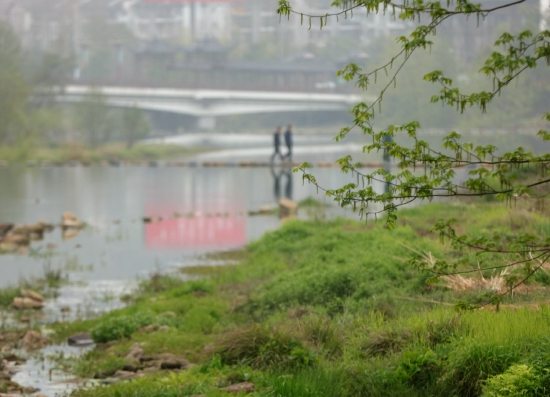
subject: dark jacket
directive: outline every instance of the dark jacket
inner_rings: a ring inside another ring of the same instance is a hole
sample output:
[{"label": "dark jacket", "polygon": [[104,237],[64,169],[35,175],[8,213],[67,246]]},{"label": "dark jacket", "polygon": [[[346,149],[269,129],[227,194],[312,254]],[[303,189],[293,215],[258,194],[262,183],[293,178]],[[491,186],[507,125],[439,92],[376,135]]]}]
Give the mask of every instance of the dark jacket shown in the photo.
[{"label": "dark jacket", "polygon": [[275,132],[274,135],[274,144],[275,148],[276,148],[280,147],[281,135],[281,133],[279,132]]},{"label": "dark jacket", "polygon": [[285,142],[287,147],[291,148],[293,144],[292,139],[292,131],[288,130],[284,133]]}]

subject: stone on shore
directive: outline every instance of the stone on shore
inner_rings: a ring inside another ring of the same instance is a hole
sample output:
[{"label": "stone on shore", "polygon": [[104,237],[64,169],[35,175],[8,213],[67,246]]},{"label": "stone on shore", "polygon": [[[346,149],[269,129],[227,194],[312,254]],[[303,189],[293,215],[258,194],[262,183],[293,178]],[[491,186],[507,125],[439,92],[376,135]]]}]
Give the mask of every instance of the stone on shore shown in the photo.
[{"label": "stone on shore", "polygon": [[67,340],[68,344],[71,346],[88,346],[93,344],[94,343],[90,335],[86,333],[79,333],[81,334],[77,334],[70,336]]},{"label": "stone on shore", "polygon": [[29,330],[22,339],[22,345],[25,350],[30,351],[38,349],[44,347],[47,343],[48,339],[42,336],[39,332],[33,330]]},{"label": "stone on shore", "polygon": [[135,343],[131,348],[129,352],[126,357],[126,359],[132,362],[139,363],[143,357],[144,355],[144,351],[140,344],[139,343]]},{"label": "stone on shore", "polygon": [[44,303],[42,302],[37,301],[33,299],[25,297],[16,297],[13,302],[13,306],[17,309],[41,309],[44,305]]},{"label": "stone on shore", "polygon": [[279,217],[282,219],[292,217],[297,215],[298,205],[297,203],[289,199],[285,198],[284,198],[279,201]]},{"label": "stone on shore", "polygon": [[134,372],[121,370],[117,370],[114,375],[113,377],[121,380],[125,380],[138,378],[144,375]]},{"label": "stone on shore", "polygon": [[9,234],[3,237],[2,242],[3,243],[10,243],[14,244],[18,246],[28,246],[30,243],[30,238],[29,234],[23,234],[17,233],[15,234]]},{"label": "stone on shore", "polygon": [[66,212],[62,214],[62,227],[65,228],[74,228],[79,229],[83,227],[84,225],[74,214],[69,212]]},{"label": "stone on shore", "polygon": [[21,292],[21,296],[24,297],[32,299],[38,302],[42,302],[42,304],[45,300],[45,298],[40,294],[32,290],[22,290]]},{"label": "stone on shore", "polygon": [[168,353],[167,353],[150,356],[142,357],[141,362],[147,367],[154,367],[158,369],[169,370],[174,370],[189,369],[190,363],[185,358]]},{"label": "stone on shore", "polygon": [[6,234],[12,230],[14,226],[14,224],[12,223],[0,223],[0,236],[2,236]]}]

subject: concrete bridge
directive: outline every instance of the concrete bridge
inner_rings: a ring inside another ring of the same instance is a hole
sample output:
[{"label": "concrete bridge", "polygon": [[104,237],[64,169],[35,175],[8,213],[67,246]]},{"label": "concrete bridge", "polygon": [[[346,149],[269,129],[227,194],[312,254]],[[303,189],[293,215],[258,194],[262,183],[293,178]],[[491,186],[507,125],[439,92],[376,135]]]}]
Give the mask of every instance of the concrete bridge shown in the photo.
[{"label": "concrete bridge", "polygon": [[[358,95],[348,94],[311,93],[237,91],[186,89],[142,88],[105,86],[93,88],[100,90],[108,99],[109,105],[117,107],[136,107],[144,110],[179,114],[197,117],[197,128],[202,129],[214,129],[216,118],[222,116],[269,113],[349,111],[353,105],[365,99]],[[57,97],[59,102],[66,103],[76,103],[81,102],[89,92],[90,86],[68,85]]]}]

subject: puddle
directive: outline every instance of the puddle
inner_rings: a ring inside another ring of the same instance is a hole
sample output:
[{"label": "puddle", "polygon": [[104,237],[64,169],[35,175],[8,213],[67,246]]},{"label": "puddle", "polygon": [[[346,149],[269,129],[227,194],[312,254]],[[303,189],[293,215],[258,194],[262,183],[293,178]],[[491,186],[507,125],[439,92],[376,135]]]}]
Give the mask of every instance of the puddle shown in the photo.
[{"label": "puddle", "polygon": [[23,386],[38,389],[38,393],[43,394],[49,397],[69,395],[72,390],[83,387],[88,387],[98,383],[94,380],[86,380],[78,379],[68,374],[58,367],[58,359],[60,356],[66,358],[77,357],[93,349],[93,346],[83,347],[74,347],[65,345],[52,345],[40,350],[40,352],[30,356],[25,364],[8,366],[8,368],[16,372],[11,380]]}]

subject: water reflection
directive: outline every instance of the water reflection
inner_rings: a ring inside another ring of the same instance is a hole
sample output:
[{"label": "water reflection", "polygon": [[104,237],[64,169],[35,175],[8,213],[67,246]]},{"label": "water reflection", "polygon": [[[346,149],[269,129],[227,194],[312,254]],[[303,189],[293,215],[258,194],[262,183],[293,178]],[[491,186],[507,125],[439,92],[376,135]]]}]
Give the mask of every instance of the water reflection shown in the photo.
[{"label": "water reflection", "polygon": [[[277,217],[246,217],[247,212],[276,204],[279,198],[286,197],[298,201],[318,194],[314,186],[300,183],[301,175],[292,173],[290,168],[277,169],[261,168],[95,167],[26,168],[0,168],[0,186],[10,186],[14,182],[15,189],[0,189],[0,222],[33,224],[40,220],[59,225],[63,212],[70,211],[89,226],[67,241],[57,232],[44,235],[44,240],[31,243],[34,255],[0,255],[0,287],[17,283],[20,278],[42,277],[45,262],[70,273],[72,280],[133,280],[138,275],[147,275],[159,268],[168,268],[184,265],[201,253],[240,247],[281,225]],[[350,181],[350,175],[343,174],[337,169],[320,169],[314,171],[320,184],[326,186],[339,186]],[[346,211],[336,207],[328,209],[333,214],[346,215]],[[143,223],[142,217],[152,217],[152,223]],[[69,262],[80,264],[69,268]]]},{"label": "water reflection", "polygon": [[280,168],[276,168],[271,165],[270,169],[274,184],[273,189],[275,202],[277,202],[282,198],[281,193],[281,184],[284,183],[284,198],[293,199],[293,175],[291,167]]},{"label": "water reflection", "polygon": [[146,245],[148,249],[162,250],[169,249],[229,249],[245,245],[247,240],[246,231],[246,219],[241,215],[233,214],[222,215],[218,213],[214,215],[209,214],[203,214],[199,212],[182,218],[167,219],[157,222],[150,223],[146,225],[145,236]]}]

